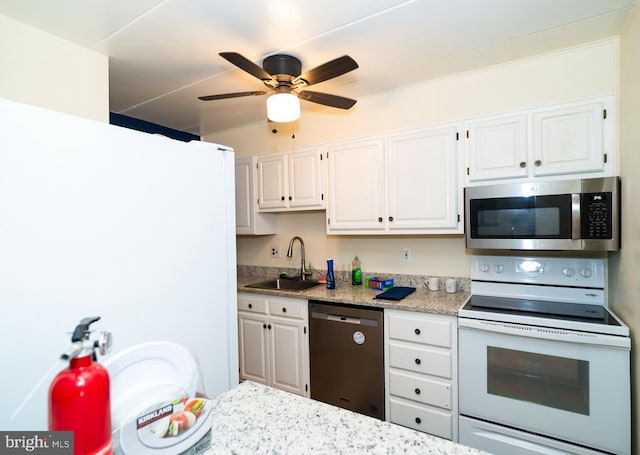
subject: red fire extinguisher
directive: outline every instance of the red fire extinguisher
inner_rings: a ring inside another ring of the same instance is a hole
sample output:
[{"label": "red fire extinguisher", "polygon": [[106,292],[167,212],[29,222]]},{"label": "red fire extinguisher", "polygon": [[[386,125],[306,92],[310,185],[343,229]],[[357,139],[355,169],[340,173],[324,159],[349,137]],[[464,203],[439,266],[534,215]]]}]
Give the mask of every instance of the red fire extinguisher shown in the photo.
[{"label": "red fire extinguisher", "polygon": [[[112,454],[112,439],[110,405],[110,387],[108,371],[96,361],[96,349],[104,356],[111,348],[111,334],[107,332],[91,332],[88,327],[101,317],[88,317],[81,320],[73,332],[72,343],[63,358],[69,359],[69,366],[58,373],[50,385],[49,394],[49,431],[74,431],[74,455],[101,455]],[[92,333],[96,334],[92,340]]]}]

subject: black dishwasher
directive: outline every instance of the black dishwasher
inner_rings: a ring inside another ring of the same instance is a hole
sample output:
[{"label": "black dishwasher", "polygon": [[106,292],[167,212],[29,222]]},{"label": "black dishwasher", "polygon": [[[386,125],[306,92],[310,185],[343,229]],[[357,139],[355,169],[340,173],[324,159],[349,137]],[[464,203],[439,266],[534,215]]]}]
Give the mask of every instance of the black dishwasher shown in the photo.
[{"label": "black dishwasher", "polygon": [[337,304],[311,300],[309,306],[310,376],[311,398],[349,410],[384,420],[384,383],[383,310],[376,308]]}]

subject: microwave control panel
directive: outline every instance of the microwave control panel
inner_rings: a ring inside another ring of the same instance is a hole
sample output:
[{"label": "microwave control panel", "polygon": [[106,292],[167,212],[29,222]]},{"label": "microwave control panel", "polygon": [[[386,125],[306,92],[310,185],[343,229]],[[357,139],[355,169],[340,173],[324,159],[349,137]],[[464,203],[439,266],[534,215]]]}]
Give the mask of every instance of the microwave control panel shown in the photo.
[{"label": "microwave control panel", "polygon": [[585,193],[581,194],[581,239],[612,239],[612,214],[613,210],[612,203],[612,193],[602,192],[604,193]]}]

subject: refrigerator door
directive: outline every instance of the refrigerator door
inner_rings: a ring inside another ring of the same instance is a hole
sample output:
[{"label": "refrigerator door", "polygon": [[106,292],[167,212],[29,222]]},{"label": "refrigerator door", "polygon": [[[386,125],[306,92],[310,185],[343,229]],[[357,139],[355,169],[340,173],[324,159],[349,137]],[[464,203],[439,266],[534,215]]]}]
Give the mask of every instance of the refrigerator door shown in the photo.
[{"label": "refrigerator door", "polygon": [[102,318],[91,329],[109,331],[113,334],[113,354],[141,342],[168,341],[186,347],[196,357],[201,373],[200,391],[212,397],[238,384],[236,302],[236,272],[234,206],[234,162],[232,149],[208,143],[185,143],[15,103],[0,99],[0,293],[5,323],[0,334],[0,366],[0,429],[47,429],[47,394],[50,381],[66,364],[58,359],[66,349],[74,326],[84,317],[98,315]]}]

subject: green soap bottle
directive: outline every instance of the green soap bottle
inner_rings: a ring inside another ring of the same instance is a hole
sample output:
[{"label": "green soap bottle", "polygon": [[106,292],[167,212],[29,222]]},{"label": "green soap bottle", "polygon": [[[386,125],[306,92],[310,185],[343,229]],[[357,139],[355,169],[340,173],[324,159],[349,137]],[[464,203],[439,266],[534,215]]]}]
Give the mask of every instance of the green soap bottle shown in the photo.
[{"label": "green soap bottle", "polygon": [[357,254],[352,262],[352,285],[362,285],[362,277],[361,262],[358,257]]}]

